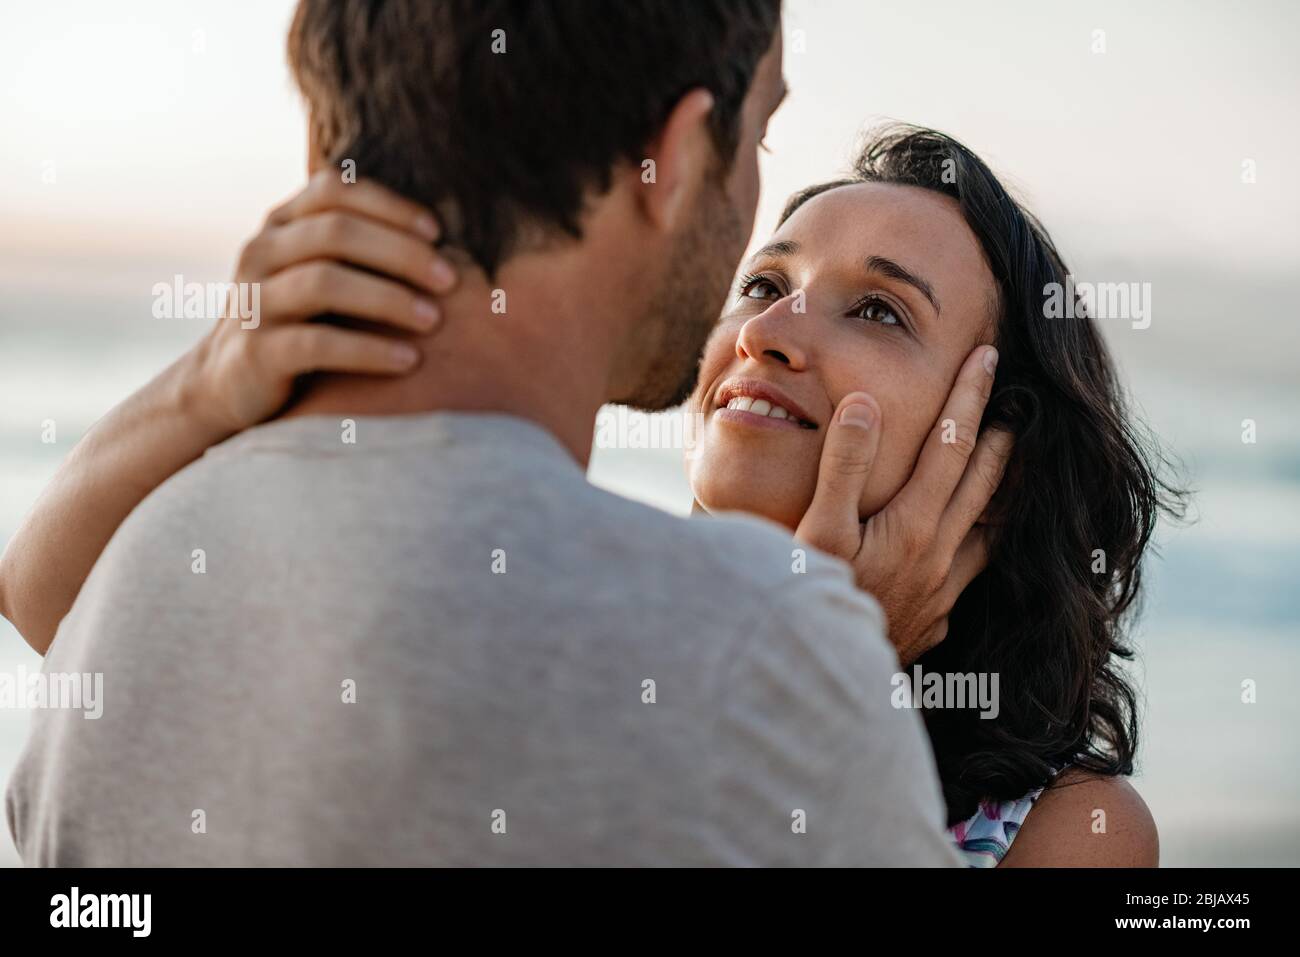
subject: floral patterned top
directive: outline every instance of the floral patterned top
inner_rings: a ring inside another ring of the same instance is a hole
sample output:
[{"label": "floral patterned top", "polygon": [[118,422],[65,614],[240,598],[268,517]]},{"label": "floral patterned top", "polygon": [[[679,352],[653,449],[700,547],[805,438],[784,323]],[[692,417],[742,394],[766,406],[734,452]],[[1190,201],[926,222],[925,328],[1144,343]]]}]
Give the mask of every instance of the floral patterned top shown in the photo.
[{"label": "floral patterned top", "polygon": [[948,833],[956,848],[970,868],[994,868],[1001,862],[1043,789],[1038,789],[1017,800],[1005,801],[982,801],[975,814],[949,828]]}]

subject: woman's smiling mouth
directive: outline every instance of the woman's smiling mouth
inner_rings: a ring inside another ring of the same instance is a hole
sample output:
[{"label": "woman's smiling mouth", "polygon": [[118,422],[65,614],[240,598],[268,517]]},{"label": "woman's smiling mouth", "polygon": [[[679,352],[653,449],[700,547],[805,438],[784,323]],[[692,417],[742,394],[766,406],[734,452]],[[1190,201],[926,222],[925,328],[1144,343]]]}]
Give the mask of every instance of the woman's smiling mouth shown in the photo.
[{"label": "woman's smiling mouth", "polygon": [[720,421],[755,427],[800,430],[814,430],[818,427],[795,402],[774,386],[757,380],[731,380],[719,390],[714,418]]}]

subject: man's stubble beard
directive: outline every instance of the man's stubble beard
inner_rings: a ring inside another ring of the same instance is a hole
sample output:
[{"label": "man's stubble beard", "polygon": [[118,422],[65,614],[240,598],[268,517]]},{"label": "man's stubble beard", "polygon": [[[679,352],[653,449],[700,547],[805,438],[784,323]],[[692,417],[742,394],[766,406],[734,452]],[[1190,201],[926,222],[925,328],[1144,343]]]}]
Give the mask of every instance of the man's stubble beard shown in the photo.
[{"label": "man's stubble beard", "polygon": [[742,227],[720,183],[708,191],[695,220],[674,245],[667,265],[644,313],[644,321],[651,326],[647,368],[639,384],[629,397],[615,401],[642,411],[656,412],[674,408],[687,400],[696,386],[703,349],[716,324],[741,255],[745,237],[739,235]]}]

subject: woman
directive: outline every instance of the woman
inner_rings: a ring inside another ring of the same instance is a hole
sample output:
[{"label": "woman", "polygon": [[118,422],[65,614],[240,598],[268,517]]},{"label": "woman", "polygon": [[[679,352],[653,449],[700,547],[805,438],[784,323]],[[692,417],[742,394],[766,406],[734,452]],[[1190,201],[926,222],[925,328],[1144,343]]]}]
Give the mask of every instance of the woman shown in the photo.
[{"label": "woman", "polygon": [[[1158,478],[1123,412],[1111,362],[1091,321],[1044,318],[1043,297],[1050,283],[1065,283],[1066,270],[1042,227],[1015,204],[984,164],[958,143],[932,131],[899,127],[872,136],[848,179],[809,188],[792,198],[774,239],[751,260],[703,357],[699,387],[689,403],[704,423],[688,467],[699,510],[744,509],[796,530],[814,498],[827,423],[845,395],[867,392],[882,427],[857,516],[848,516],[845,536],[823,535],[814,544],[840,554],[861,530],[888,532],[927,436],[952,429],[943,404],[969,356],[1001,355],[985,421],[1016,437],[1000,493],[941,578],[958,583],[947,625],[920,635],[891,634],[904,664],[942,673],[997,675],[999,692],[996,718],[968,708],[926,710],[955,843],[972,865],[1155,865],[1158,839],[1144,804],[1122,777],[1132,772],[1137,733],[1135,693],[1116,666],[1131,654],[1123,641],[1125,620],[1140,588],[1140,564],[1159,511],[1177,498]],[[263,332],[239,336],[227,320],[189,354],[100,422],[76,448],[6,553],[0,573],[0,608],[42,654],[112,531],[148,492],[211,445],[284,409],[298,374],[322,370],[401,375],[416,361],[374,326],[347,328],[299,321],[326,311],[427,333],[436,319],[428,297],[447,290],[455,278],[428,246],[437,229],[426,212],[372,184],[360,182],[325,199],[309,190],[277,209],[243,255],[237,280],[263,282]],[[294,270],[355,266],[325,301],[305,298]],[[325,217],[350,217],[356,229],[311,229]],[[953,428],[953,445],[975,442]]]},{"label": "woman", "polygon": [[[1141,589],[1141,562],[1160,510],[1178,511],[1179,495],[1162,482],[1123,408],[1112,362],[1092,321],[1045,318],[1044,295],[1065,286],[1068,271],[1044,229],[1012,199],[985,164],[949,136],[909,127],[893,127],[869,137],[849,178],[808,188],[790,199],[774,237],[746,264],[734,298],[707,347],[691,409],[704,415],[689,471],[697,502],[703,510],[741,509],[796,529],[816,488],[820,426],[845,394],[859,389],[877,399],[884,428],[859,511],[877,522],[908,479],[964,360],[979,343],[994,342],[1000,358],[985,421],[1014,433],[1014,450],[993,506],[987,568],[964,588],[949,617],[948,633],[899,652],[905,666],[913,656],[923,672],[999,675],[1000,711],[993,721],[970,709],[924,711],[957,842],[973,865],[1156,863],[1155,825],[1124,777],[1132,772],[1138,732],[1136,693],[1117,665],[1132,655],[1123,638],[1127,615]],[[1122,841],[1098,839],[1119,825],[1131,830]]]}]

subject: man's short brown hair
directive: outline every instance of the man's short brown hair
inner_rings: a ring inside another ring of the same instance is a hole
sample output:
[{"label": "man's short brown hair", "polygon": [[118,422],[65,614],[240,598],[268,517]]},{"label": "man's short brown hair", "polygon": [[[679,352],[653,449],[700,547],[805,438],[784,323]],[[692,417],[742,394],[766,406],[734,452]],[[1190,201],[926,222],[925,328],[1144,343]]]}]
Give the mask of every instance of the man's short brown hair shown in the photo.
[{"label": "man's short brown hair", "polygon": [[779,0],[300,0],[288,38],[289,65],[309,105],[315,151],[332,165],[353,159],[358,176],[370,177],[439,211],[451,241],[465,249],[490,275],[511,252],[523,226],[539,226],[579,237],[583,198],[589,190],[606,192],[616,162],[642,163],[644,149],[684,93],[701,86],[716,97],[710,127],[721,159],[729,166],[737,147],[742,104],[760,60],[773,40],[779,21]]}]

